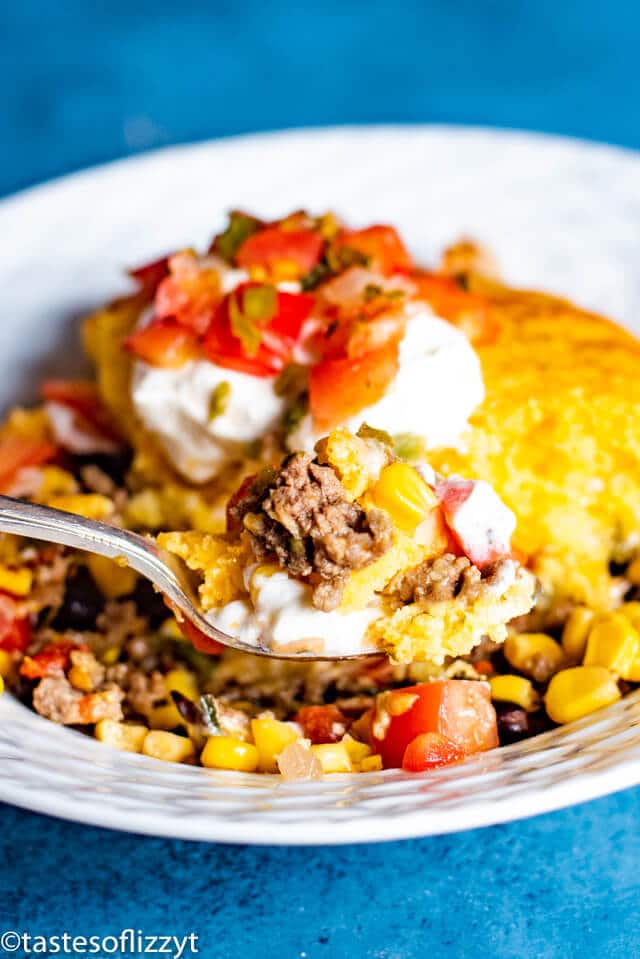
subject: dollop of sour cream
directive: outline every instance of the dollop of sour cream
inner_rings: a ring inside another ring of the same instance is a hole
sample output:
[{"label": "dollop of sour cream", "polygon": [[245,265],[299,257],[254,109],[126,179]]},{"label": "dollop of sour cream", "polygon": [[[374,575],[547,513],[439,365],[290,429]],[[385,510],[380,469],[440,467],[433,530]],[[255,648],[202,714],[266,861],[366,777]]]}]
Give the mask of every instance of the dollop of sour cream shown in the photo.
[{"label": "dollop of sour cream", "polygon": [[[405,334],[400,344],[398,373],[383,397],[374,404],[361,410],[343,425],[355,433],[362,424],[393,434],[412,433],[424,438],[428,448],[456,445],[467,426],[469,417],[484,398],[484,386],[479,358],[465,336],[450,323],[433,314],[425,304],[410,301],[406,306],[407,322]],[[313,429],[311,417],[307,415],[288,438],[288,448],[311,451],[319,436]]]},{"label": "dollop of sour cream", "polygon": [[327,612],[315,608],[312,603],[311,588],[306,584],[290,577],[283,571],[262,572],[260,568],[252,567],[246,577],[251,599],[236,600],[206,615],[212,625],[252,646],[292,652],[308,651],[328,655],[345,655],[371,649],[372,644],[365,639],[367,626],[381,615],[381,610],[374,608],[344,612],[337,610]]},{"label": "dollop of sour cream", "polygon": [[[246,445],[262,438],[279,427],[289,404],[287,398],[275,394],[275,378],[257,377],[222,368],[204,359],[191,362],[176,370],[153,367],[139,361],[135,361],[132,382],[132,401],[137,414],[144,426],[155,435],[175,468],[192,482],[202,483],[211,479],[230,462],[241,458]],[[455,446],[467,425],[469,416],[485,396],[479,359],[465,336],[448,322],[434,315],[426,304],[410,301],[406,306],[407,327],[399,349],[399,370],[388,390],[380,400],[349,419],[344,425],[355,432],[363,423],[389,433],[414,433],[424,438],[428,446]],[[288,448],[311,450],[319,437],[307,415],[288,439]],[[228,398],[224,412],[211,416],[211,402],[215,389],[224,383]]]},{"label": "dollop of sour cream", "polygon": [[[273,431],[278,427],[287,408],[287,401],[275,393],[274,385],[275,379],[252,376],[220,367],[206,360],[196,360],[176,369],[164,369],[135,362],[132,380],[132,398],[136,412],[146,429],[153,433],[176,469],[192,482],[202,483],[211,479],[230,462],[243,458],[246,445]],[[226,383],[227,400],[225,410],[212,417],[211,406],[216,389]]]}]

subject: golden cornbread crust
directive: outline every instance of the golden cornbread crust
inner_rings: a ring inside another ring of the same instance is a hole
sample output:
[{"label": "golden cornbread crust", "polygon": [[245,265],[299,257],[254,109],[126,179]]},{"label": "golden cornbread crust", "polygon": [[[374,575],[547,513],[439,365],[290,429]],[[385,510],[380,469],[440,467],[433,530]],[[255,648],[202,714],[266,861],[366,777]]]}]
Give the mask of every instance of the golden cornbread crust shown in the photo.
[{"label": "golden cornbread crust", "polygon": [[496,322],[497,331],[494,340],[478,347],[486,389],[486,400],[471,418],[463,452],[451,449],[435,450],[429,459],[439,472],[468,474],[489,481],[519,519],[513,543],[522,551],[548,591],[606,609],[620,602],[608,564],[613,557],[625,560],[638,548],[640,523],[640,344],[633,336],[606,319],[577,308],[565,300],[530,292],[513,290],[471,274],[468,288],[487,297],[491,319]]}]

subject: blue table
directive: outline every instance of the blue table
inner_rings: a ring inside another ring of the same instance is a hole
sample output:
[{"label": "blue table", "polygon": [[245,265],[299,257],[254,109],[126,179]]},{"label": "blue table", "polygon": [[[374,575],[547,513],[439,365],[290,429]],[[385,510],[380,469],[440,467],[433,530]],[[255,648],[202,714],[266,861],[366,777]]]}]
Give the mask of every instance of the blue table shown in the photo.
[{"label": "blue table", "polygon": [[[241,5],[163,0],[93,4],[70,0],[52,4],[25,0],[0,7],[0,195],[57,174],[158,145],[258,129],[351,122],[424,121],[477,123],[534,128],[640,146],[637,100],[637,42],[640,8],[635,2],[587,0],[473,3],[332,0],[316,5],[251,0]],[[633,791],[527,822],[443,838],[378,846],[304,850],[210,846],[116,835],[0,806],[0,927],[42,934],[107,935],[131,927],[156,936],[199,933],[200,954],[209,957],[404,959],[425,953],[434,959],[486,955],[495,959],[589,956],[613,959],[638,955],[639,933],[640,790]]]}]

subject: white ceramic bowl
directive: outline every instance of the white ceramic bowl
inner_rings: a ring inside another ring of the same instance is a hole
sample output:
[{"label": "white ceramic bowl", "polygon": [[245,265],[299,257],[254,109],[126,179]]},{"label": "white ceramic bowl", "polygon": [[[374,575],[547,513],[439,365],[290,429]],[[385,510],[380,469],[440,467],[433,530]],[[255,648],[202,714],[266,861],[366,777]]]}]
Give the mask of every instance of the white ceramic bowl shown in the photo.
[{"label": "white ceramic bowl", "polygon": [[[419,259],[434,260],[440,248],[461,234],[472,235],[494,248],[509,282],[563,293],[632,327],[640,316],[640,159],[632,153],[574,141],[515,133],[456,128],[388,127],[308,131],[243,138],[163,151],[83,173],[32,190],[0,204],[0,288],[2,295],[0,406],[35,397],[40,377],[76,373],[81,368],[76,319],[82,312],[127,289],[122,270],[182,245],[205,244],[231,207],[243,207],[271,217],[301,206],[318,211],[333,208],[356,225],[379,221],[397,224]],[[91,739],[43,720],[6,696],[0,697],[0,799],[42,812],[119,829],[183,838],[260,843],[339,843],[426,835],[519,818],[591,798],[640,782],[640,697],[636,694],[580,722],[466,761],[462,765],[415,776],[399,771],[327,778],[319,784],[286,784],[274,777],[216,772],[164,763],[113,751]]]}]

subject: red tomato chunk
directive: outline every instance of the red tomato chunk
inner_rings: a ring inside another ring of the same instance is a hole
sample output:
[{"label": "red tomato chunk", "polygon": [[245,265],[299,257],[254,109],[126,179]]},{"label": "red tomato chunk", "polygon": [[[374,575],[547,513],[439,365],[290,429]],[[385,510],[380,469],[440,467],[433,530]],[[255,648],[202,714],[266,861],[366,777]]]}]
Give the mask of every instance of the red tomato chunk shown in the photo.
[{"label": "red tomato chunk", "polygon": [[466,754],[487,750],[498,745],[496,713],[491,702],[489,685],[481,681],[447,680],[421,684],[392,691],[379,695],[372,717],[371,732],[372,745],[382,757],[385,767],[402,767],[406,748],[420,735],[426,733],[437,733],[449,740]]},{"label": "red tomato chunk", "polygon": [[406,746],[401,767],[406,771],[417,772],[450,764],[462,760],[465,755],[464,750],[451,740],[435,732],[421,733]]}]

